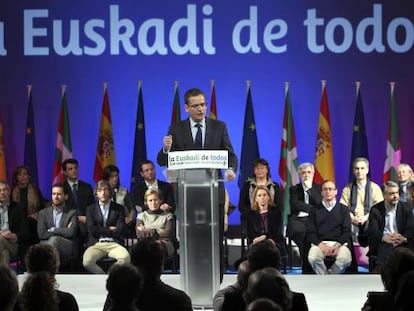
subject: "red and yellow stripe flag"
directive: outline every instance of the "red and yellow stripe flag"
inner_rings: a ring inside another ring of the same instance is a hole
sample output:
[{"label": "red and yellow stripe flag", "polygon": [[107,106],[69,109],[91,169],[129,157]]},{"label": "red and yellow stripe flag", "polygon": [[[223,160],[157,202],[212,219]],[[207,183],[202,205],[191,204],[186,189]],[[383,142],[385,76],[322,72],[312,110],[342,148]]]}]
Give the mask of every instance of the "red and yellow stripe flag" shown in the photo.
[{"label": "red and yellow stripe flag", "polygon": [[330,180],[335,181],[335,171],[333,151],[333,147],[331,127],[329,112],[327,92],[326,81],[322,81],[322,95],[320,109],[320,113],[319,122],[316,145],[315,152],[315,174],[314,179],[315,183],[321,184],[325,180],[329,179]]},{"label": "red and yellow stripe flag", "polygon": [[107,85],[105,82],[104,87],[104,95],[101,118],[100,127],[98,138],[96,157],[93,176],[95,183],[102,179],[103,175],[103,170],[107,165],[111,164],[115,165],[115,156],[114,139],[113,134],[111,117],[108,94],[107,89]]},{"label": "red and yellow stripe flag", "polygon": [[3,128],[1,114],[0,117],[0,180],[4,180],[3,181],[7,180],[7,174],[6,167],[5,154],[3,138]]}]

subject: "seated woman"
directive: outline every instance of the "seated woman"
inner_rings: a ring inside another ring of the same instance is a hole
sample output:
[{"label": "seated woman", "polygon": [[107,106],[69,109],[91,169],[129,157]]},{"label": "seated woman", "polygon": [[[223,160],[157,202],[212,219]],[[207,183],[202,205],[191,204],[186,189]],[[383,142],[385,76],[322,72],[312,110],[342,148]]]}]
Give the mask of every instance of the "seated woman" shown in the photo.
[{"label": "seated woman", "polygon": [[157,189],[150,189],[145,192],[144,202],[148,207],[148,209],[138,215],[136,223],[136,234],[138,239],[152,236],[155,237],[161,241],[165,247],[167,257],[171,257],[175,251],[172,241],[174,239],[175,231],[175,220],[173,215],[171,212],[165,211],[160,208],[163,202],[162,193]]},{"label": "seated woman", "polygon": [[274,205],[271,196],[269,189],[265,186],[257,186],[253,194],[252,206],[251,209],[247,215],[247,231],[248,245],[254,244],[267,239],[273,240],[278,248],[282,256],[286,254],[286,246],[284,238],[282,234],[282,227],[283,223],[282,218],[282,210],[280,206]]}]

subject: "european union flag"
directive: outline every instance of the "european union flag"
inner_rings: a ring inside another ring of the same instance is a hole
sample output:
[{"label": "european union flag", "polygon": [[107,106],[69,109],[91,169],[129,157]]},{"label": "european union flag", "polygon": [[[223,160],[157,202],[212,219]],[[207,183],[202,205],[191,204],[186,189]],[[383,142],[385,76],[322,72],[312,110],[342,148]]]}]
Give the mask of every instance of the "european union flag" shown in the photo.
[{"label": "european union flag", "polygon": [[146,140],[145,130],[144,113],[143,96],[141,82],[139,83],[138,106],[136,121],[135,134],[134,147],[132,168],[131,181],[131,190],[136,183],[142,181],[142,177],[140,174],[139,163],[147,159]]},{"label": "european union flag", "polygon": [[238,183],[240,190],[244,183],[249,177],[253,177],[253,172],[252,165],[253,161],[259,158],[259,153],[257,136],[255,119],[254,116],[252,99],[251,95],[250,86],[248,86],[248,90],[244,124],[243,131],[242,145],[241,158],[241,162]]},{"label": "european union flag", "polygon": [[38,184],[37,156],[36,147],[35,136],[34,113],[33,108],[32,93],[31,86],[28,86],[28,111],[27,116],[25,142],[24,161],[24,165],[29,168],[30,173],[31,183]]},{"label": "european union flag", "polygon": [[355,158],[363,157],[369,160],[367,136],[366,131],[364,114],[361,95],[360,88],[360,84],[358,81],[356,86],[357,90],[356,107],[354,121],[353,130],[352,149],[351,154],[350,169],[349,180],[351,183],[354,179],[354,176],[352,164]]}]

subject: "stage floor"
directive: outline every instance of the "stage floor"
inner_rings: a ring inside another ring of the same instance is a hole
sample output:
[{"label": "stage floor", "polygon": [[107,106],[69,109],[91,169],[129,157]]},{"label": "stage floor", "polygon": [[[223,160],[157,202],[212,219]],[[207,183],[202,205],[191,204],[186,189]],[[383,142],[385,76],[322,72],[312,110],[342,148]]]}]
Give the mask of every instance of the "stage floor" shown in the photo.
[{"label": "stage floor", "polygon": [[[348,275],[326,275],[322,276],[314,275],[285,275],[292,290],[305,293],[306,298],[310,311],[347,311],[360,310],[365,300],[368,291],[381,291],[383,288],[379,275],[362,274]],[[56,278],[59,285],[59,289],[72,293],[77,300],[81,311],[101,311],[105,300],[106,294],[105,286],[107,275],[69,274],[58,274]],[[180,277],[176,274],[164,274],[161,279],[168,284],[175,287],[180,288]],[[236,281],[236,275],[232,274],[226,274],[223,280],[222,287],[226,286]],[[20,285],[21,285],[25,278],[25,274],[18,276]]]}]

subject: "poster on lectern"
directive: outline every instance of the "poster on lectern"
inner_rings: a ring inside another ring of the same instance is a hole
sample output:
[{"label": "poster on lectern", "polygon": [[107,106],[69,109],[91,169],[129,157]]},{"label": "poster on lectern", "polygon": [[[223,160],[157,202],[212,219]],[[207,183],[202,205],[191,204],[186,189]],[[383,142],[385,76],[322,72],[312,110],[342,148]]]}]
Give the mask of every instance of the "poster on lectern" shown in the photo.
[{"label": "poster on lectern", "polygon": [[168,157],[168,170],[194,169],[200,168],[221,169],[228,169],[228,150],[190,150],[188,151],[181,151],[169,152]]}]

